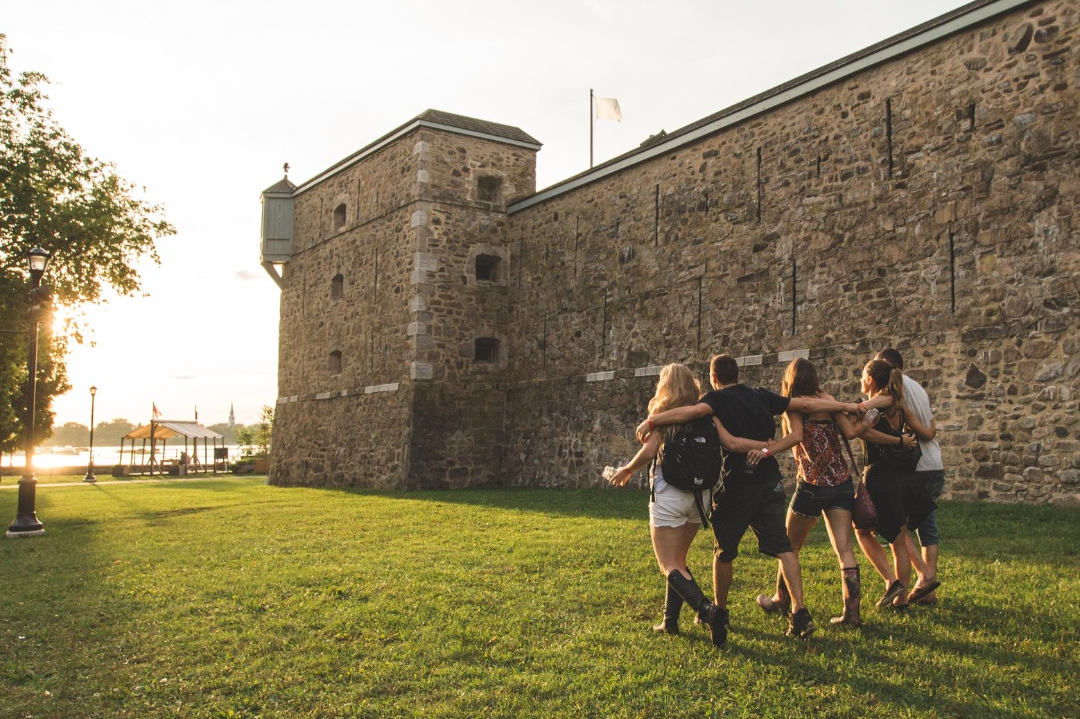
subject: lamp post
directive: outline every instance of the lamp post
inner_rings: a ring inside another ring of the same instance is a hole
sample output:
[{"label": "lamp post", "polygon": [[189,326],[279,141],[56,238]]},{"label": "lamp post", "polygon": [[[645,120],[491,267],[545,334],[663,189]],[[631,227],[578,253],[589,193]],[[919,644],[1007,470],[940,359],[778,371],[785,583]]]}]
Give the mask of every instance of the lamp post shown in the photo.
[{"label": "lamp post", "polygon": [[36,479],[33,466],[38,334],[41,316],[44,312],[43,305],[47,304],[50,298],[49,288],[40,284],[51,254],[40,247],[35,247],[27,253],[29,269],[32,279],[32,287],[30,293],[28,374],[27,397],[27,413],[25,429],[24,473],[19,482],[17,516],[4,535],[10,538],[39,536],[45,533],[44,527],[36,516]]},{"label": "lamp post", "polygon": [[97,390],[96,386],[90,386],[91,402],[90,435],[88,470],[83,482],[96,483],[96,478],[93,472],[93,452],[94,430],[94,417],[95,399]]}]

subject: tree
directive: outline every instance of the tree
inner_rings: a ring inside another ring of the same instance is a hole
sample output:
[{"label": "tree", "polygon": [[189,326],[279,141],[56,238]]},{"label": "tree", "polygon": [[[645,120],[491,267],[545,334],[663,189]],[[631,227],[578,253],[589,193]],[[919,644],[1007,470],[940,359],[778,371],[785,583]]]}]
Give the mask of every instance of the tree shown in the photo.
[{"label": "tree", "polygon": [[273,408],[269,406],[263,406],[258,423],[246,426],[237,425],[236,432],[236,440],[242,456],[255,456],[264,457],[269,456],[273,421]]},{"label": "tree", "polygon": [[95,427],[95,444],[102,446],[118,446],[125,435],[137,428],[126,419],[118,418],[107,421],[98,423]]},{"label": "tree", "polygon": [[[161,208],[137,198],[135,186],[117,176],[112,165],[90,156],[60,127],[45,104],[48,79],[38,72],[25,72],[14,78],[7,62],[11,53],[4,35],[0,33],[0,311],[0,452],[11,451],[21,445],[26,407],[28,276],[26,252],[37,245],[53,254],[44,281],[52,289],[55,303],[69,307],[101,301],[103,288],[109,287],[123,296],[139,292],[138,260],[145,257],[159,263],[154,241],[176,231],[163,219]],[[70,323],[54,334],[43,321],[39,352],[35,437],[40,441],[48,436],[52,423],[51,400],[68,389],[64,361],[67,337],[81,339],[78,324]]]},{"label": "tree", "polygon": [[228,445],[233,444],[237,444],[236,437],[236,426],[225,423],[217,423],[208,426],[209,429],[221,435],[224,439],[224,444]]},{"label": "tree", "polygon": [[88,445],[90,432],[89,427],[77,422],[67,422],[59,426],[53,428],[53,437],[45,443],[48,446],[84,446]]}]

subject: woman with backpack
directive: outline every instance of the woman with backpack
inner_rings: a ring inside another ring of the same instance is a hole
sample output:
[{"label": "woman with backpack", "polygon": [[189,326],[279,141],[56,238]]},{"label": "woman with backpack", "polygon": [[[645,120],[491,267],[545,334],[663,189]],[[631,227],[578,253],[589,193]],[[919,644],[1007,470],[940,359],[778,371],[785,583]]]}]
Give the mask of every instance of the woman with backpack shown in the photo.
[{"label": "woman with backpack", "polygon": [[[869,427],[868,421],[851,422],[844,413],[821,412],[809,414],[789,411],[783,415],[784,438],[773,446],[773,451],[792,450],[797,468],[798,482],[787,512],[786,530],[794,552],[798,554],[810,531],[821,516],[825,517],[829,538],[840,565],[842,577],[843,614],[831,619],[831,623],[860,627],[861,580],[859,568],[852,546],[852,511],[854,499],[854,483],[841,444],[840,433],[845,440],[857,437]],[[835,399],[821,390],[815,366],[808,359],[797,358],[787,366],[782,380],[781,395],[789,397],[814,397],[831,400]],[[757,603],[764,611],[785,614],[790,611],[791,601],[782,573],[778,571],[776,594],[772,597],[762,594],[757,597]]]},{"label": "woman with backpack", "polygon": [[[701,621],[709,626],[714,644],[720,647],[726,639],[727,629],[726,611],[720,610],[706,598],[687,566],[687,554],[702,521],[694,492],[675,488],[665,481],[661,464],[656,458],[666,443],[672,441],[685,425],[671,425],[652,432],[631,461],[614,472],[608,480],[614,485],[623,486],[636,471],[649,465],[651,490],[649,507],[652,544],[660,569],[667,579],[663,621],[654,627],[654,631],[679,634],[678,619],[684,600],[695,610]],[[702,393],[699,383],[685,365],[675,363],[667,365],[661,370],[654,395],[648,405],[649,414],[655,414],[671,408],[697,404]],[[760,448],[761,442],[732,437],[715,418],[710,418],[724,447],[743,454]],[[710,504],[711,488],[703,492],[704,505]]]}]

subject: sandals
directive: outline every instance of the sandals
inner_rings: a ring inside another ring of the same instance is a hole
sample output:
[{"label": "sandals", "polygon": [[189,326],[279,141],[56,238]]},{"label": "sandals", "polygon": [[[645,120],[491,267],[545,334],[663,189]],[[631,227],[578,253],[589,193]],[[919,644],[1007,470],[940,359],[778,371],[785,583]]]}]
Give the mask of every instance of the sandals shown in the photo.
[{"label": "sandals", "polygon": [[924,585],[916,585],[908,596],[908,602],[916,602],[930,594],[941,586],[941,582],[933,578]]},{"label": "sandals", "polygon": [[878,601],[876,606],[880,608],[885,607],[889,605],[904,592],[904,585],[898,580],[894,580],[889,586],[882,598]]}]

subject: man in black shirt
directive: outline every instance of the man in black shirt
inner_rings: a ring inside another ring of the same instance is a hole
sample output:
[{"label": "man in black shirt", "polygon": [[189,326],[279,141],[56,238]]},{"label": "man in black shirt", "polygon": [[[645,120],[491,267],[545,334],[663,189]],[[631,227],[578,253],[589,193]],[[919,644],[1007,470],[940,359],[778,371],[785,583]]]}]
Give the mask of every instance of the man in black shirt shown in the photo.
[{"label": "man in black shirt", "polygon": [[733,576],[732,562],[738,554],[738,546],[747,528],[752,529],[757,537],[760,552],[779,559],[791,600],[788,635],[806,638],[817,628],[804,605],[800,565],[787,537],[785,526],[786,498],[775,453],[790,448],[791,443],[782,441],[770,449],[775,432],[774,417],[790,410],[808,413],[843,411],[859,412],[857,405],[807,397],[787,398],[761,388],[751,388],[738,383],[738,366],[735,359],[727,354],[712,358],[710,376],[713,389],[696,405],[672,409],[650,417],[637,428],[638,439],[643,439],[656,425],[679,424],[704,416],[714,415],[731,435],[762,441],[762,448],[747,455],[731,454],[730,472],[721,492],[715,493],[711,521],[715,542],[713,572],[715,604],[727,617],[727,599]]}]

